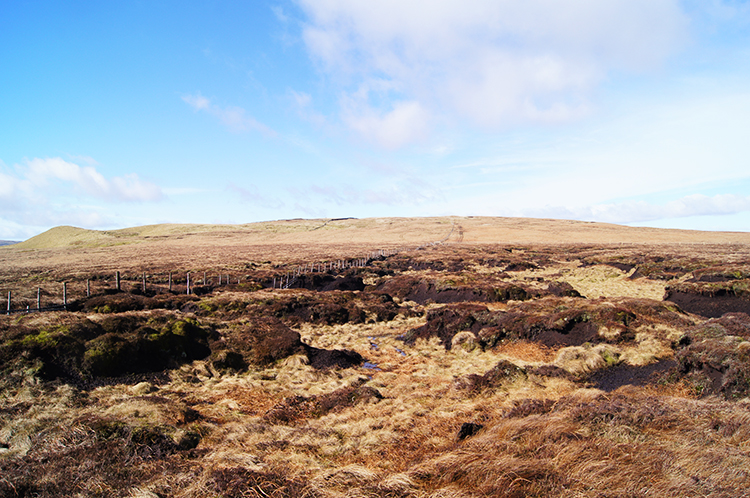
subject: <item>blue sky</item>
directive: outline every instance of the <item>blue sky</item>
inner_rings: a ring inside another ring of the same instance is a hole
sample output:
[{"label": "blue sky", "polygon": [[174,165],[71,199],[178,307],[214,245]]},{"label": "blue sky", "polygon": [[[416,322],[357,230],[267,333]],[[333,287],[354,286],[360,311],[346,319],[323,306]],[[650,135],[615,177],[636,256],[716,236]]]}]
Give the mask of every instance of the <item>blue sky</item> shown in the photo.
[{"label": "blue sky", "polygon": [[0,239],[22,240],[59,224],[104,229],[159,223],[241,223],[284,218],[473,215],[550,217],[659,227],[750,231],[750,2],[733,0],[580,0],[368,1],[334,0],[192,2],[188,1],[66,2],[8,0],[0,3]]}]

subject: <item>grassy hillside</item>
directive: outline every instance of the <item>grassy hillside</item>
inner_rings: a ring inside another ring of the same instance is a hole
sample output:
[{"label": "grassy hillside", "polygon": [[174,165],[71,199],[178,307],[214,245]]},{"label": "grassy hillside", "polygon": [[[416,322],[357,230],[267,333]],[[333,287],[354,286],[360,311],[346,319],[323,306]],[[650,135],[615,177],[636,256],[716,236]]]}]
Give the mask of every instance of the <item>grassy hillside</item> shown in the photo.
[{"label": "grassy hillside", "polygon": [[307,219],[282,220],[235,225],[189,224],[162,224],[103,231],[64,226],[54,228],[14,246],[19,249],[46,249],[72,247],[102,247],[146,242],[165,239],[180,240],[188,236],[193,243],[203,238],[214,243],[218,237],[224,242],[231,240],[245,244],[286,243],[338,244],[347,243],[376,244],[417,244],[441,240],[450,233],[453,241],[472,243],[540,243],[544,244],[577,243],[750,243],[750,232],[710,232],[630,227],[612,224],[549,219],[480,217],[433,217],[429,218]]},{"label": "grassy hillside", "polygon": [[139,242],[146,240],[151,237],[166,237],[174,235],[193,233],[200,233],[219,229],[219,225],[173,224],[161,224],[105,231],[84,229],[70,226],[62,226],[56,227],[20,243],[16,246],[21,249],[43,249],[73,247],[99,247]]}]

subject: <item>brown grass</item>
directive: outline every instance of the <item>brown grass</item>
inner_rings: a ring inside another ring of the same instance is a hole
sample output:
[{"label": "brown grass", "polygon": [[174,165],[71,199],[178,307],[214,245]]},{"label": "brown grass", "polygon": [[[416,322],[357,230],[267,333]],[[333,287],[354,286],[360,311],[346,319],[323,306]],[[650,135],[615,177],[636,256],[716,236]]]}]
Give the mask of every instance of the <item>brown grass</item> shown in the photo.
[{"label": "brown grass", "polygon": [[[662,301],[665,284],[687,283],[697,275],[734,275],[747,269],[749,235],[641,229],[575,222],[452,217],[427,219],[301,220],[234,226],[157,226],[98,233],[65,228],[15,248],[0,249],[0,291],[13,290],[19,301],[35,305],[37,286],[52,300],[65,280],[72,300],[80,298],[88,277],[104,304],[136,303],[137,310],[107,313],[90,303],[86,311],[0,316],[0,374],[0,496],[240,497],[502,497],[741,496],[750,486],[750,404],[744,390],[750,319],[738,314],[710,321]],[[88,348],[103,334],[115,334],[135,340],[150,329],[185,335],[185,318],[203,331],[211,354],[158,372],[110,378],[93,375],[78,384],[58,375],[42,375],[50,361],[73,366],[62,338],[76,337]],[[490,344],[468,326],[452,334],[430,335],[407,342],[404,338],[455,305],[383,299],[384,285],[397,289],[401,279],[429,283],[437,290],[525,288],[508,301],[469,303],[478,318],[513,316],[500,324],[524,332]],[[416,246],[445,237],[455,224],[463,230],[463,241],[421,249],[406,251],[347,274],[367,283],[364,291],[259,290],[253,285],[296,264],[354,256],[382,247]],[[206,289],[209,294],[188,299],[165,292],[168,271],[231,273],[244,283]],[[670,363],[676,365],[639,386],[625,385],[609,392],[591,388],[593,375]],[[307,348],[355,351],[370,363],[342,368],[315,368]],[[573,334],[573,323],[597,327],[588,343],[545,345],[532,339],[543,332]],[[125,293],[106,295],[116,269],[129,276]],[[555,294],[549,289],[565,281],[587,298]],[[145,270],[154,289],[146,297],[134,293]],[[227,365],[227,351],[242,354],[247,366]],[[460,441],[459,429],[468,422],[482,429]]]}]

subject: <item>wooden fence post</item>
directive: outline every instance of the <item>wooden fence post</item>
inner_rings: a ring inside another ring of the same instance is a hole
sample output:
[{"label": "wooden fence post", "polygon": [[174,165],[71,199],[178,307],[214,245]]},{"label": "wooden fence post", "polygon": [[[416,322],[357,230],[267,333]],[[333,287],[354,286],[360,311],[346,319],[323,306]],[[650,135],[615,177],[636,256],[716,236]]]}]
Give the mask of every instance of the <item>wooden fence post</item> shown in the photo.
[{"label": "wooden fence post", "polygon": [[7,311],[7,314],[10,314],[11,308],[11,291],[8,291]]},{"label": "wooden fence post", "polygon": [[191,273],[187,272],[186,285],[186,292],[188,296],[190,293],[190,274]]},{"label": "wooden fence post", "polygon": [[116,290],[119,291],[121,290],[121,279],[120,272],[118,271],[116,271]]},{"label": "wooden fence post", "polygon": [[273,280],[272,289],[275,289],[276,283],[276,277],[273,277]]},{"label": "wooden fence post", "polygon": [[143,272],[142,279],[142,290],[145,295],[146,292],[146,274],[147,273]]},{"label": "wooden fence post", "polygon": [[172,292],[172,273],[170,270],[168,280],[168,288],[169,292]]},{"label": "wooden fence post", "polygon": [[41,308],[41,288],[38,287],[37,292],[37,308],[40,312]]},{"label": "wooden fence post", "polygon": [[67,304],[67,283],[65,282],[63,282],[63,304],[66,308]]}]

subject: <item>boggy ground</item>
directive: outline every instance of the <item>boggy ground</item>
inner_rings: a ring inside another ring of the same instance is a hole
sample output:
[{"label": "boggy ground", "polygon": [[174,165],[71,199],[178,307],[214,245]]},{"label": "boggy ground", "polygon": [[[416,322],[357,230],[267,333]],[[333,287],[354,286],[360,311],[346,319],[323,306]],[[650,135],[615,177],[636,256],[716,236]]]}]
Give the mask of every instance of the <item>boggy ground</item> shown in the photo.
[{"label": "boggy ground", "polygon": [[[167,292],[163,286],[150,286],[144,294],[138,280],[118,291],[99,279],[90,298],[76,294],[65,312],[0,315],[0,496],[254,497],[402,497],[559,496],[582,497],[667,496],[745,496],[750,486],[750,336],[747,245],[606,245],[472,244],[450,242],[371,261],[366,267],[320,272],[299,280],[291,290],[269,289],[268,279],[299,259],[282,252],[277,260],[244,267],[242,283],[204,285],[198,296]],[[88,275],[83,267],[68,275],[55,267],[54,276],[80,282]],[[53,290],[60,280],[44,280]]]}]

